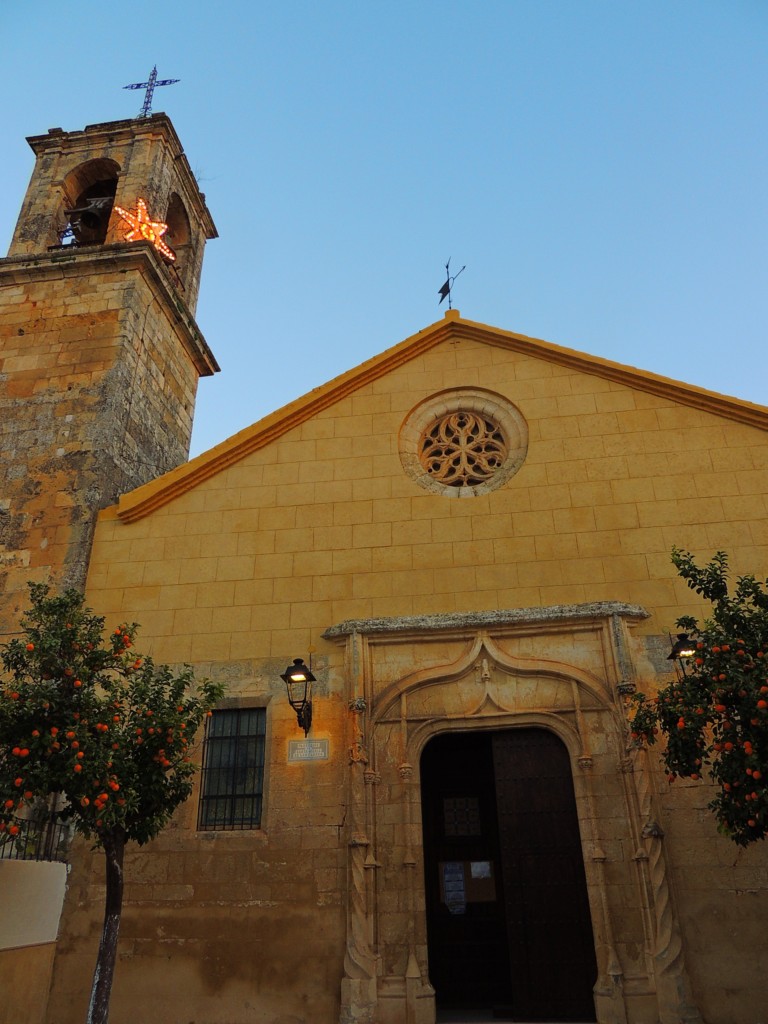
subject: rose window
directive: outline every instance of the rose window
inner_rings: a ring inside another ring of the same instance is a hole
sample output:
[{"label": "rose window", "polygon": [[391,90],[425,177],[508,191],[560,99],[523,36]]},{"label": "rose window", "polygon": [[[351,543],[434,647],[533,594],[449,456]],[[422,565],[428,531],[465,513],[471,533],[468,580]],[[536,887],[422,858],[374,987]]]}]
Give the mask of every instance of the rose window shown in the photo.
[{"label": "rose window", "polygon": [[502,486],[520,469],[526,457],[528,442],[527,424],[519,410],[504,396],[484,389],[469,387],[436,393],[423,400],[406,416],[399,434],[399,455],[406,474],[422,488],[445,497],[468,498],[485,494]]},{"label": "rose window", "polygon": [[490,479],[505,462],[508,449],[502,431],[491,418],[467,411],[459,411],[441,417],[423,436],[420,449],[420,461],[424,469],[433,479],[448,487],[462,487],[479,485]]}]

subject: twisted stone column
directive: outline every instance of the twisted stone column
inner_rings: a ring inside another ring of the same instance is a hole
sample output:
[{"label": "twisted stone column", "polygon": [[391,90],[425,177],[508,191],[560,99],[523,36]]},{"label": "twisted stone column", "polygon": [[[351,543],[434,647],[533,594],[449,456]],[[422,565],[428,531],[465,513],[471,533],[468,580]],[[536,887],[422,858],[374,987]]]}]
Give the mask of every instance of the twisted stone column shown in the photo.
[{"label": "twisted stone column", "polygon": [[412,781],[414,770],[413,765],[404,761],[397,769],[404,786],[404,803],[403,818],[405,829],[405,844],[403,864],[407,874],[406,881],[408,917],[408,956],[405,974],[406,990],[406,1024],[415,1024],[417,1016],[416,1001],[422,989],[422,978],[416,954],[415,911],[415,874],[416,861],[412,839]]},{"label": "twisted stone column", "polygon": [[641,818],[645,823],[642,829],[642,847],[646,852],[654,928],[652,959],[659,1006],[659,1021],[663,1024],[702,1024],[702,1018],[694,1003],[685,967],[682,937],[674,907],[663,841],[664,834],[659,824],[651,784],[652,778],[647,749],[634,749],[634,761],[637,769],[634,774]]},{"label": "twisted stone column", "polygon": [[344,961],[344,976],[342,982],[340,1024],[373,1024],[376,1006],[375,958],[370,943],[370,913],[366,871],[369,847],[366,792],[371,773],[367,772],[368,758],[365,737],[361,723],[367,707],[365,698],[358,696],[349,701],[350,719],[349,771],[347,820],[348,826],[347,925],[347,943]]}]

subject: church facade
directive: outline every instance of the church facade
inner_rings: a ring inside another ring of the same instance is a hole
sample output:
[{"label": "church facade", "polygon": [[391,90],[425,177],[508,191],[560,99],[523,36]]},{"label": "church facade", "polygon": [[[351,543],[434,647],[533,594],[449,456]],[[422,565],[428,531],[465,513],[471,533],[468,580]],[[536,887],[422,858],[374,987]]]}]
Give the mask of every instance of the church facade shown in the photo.
[{"label": "church facade", "polygon": [[[180,1024],[431,1024],[442,1019],[578,1020],[614,1024],[758,1022],[768,995],[755,963],[765,950],[766,851],[738,849],[716,832],[705,781],[666,781],[656,755],[631,743],[626,716],[633,691],[652,691],[670,676],[668,634],[681,614],[702,612],[669,561],[673,544],[705,557],[725,548],[737,572],[767,573],[768,409],[460,317],[458,310],[190,461],[185,461],[197,378],[218,368],[192,317],[204,241],[216,233],[167,118],[160,116],[31,139],[39,159],[9,257],[1,262],[3,361],[0,397],[18,434],[8,492],[3,614],[9,631],[27,578],[84,581],[89,604],[111,622],[140,621],[142,651],[226,681],[227,693],[195,750],[202,768],[194,795],[155,842],[126,854],[126,898],[111,1019],[119,1024],[150,1016]],[[0,950],[0,977],[17,978],[21,963],[48,973],[49,1000],[29,1023],[72,1024],[84,1017],[102,912],[101,855],[76,844],[56,942]],[[136,209],[139,198],[173,238],[180,259],[171,267],[149,240],[126,243],[116,208]],[[311,722],[300,681],[286,694],[292,672],[311,677]],[[76,245],[56,245],[69,217]]]}]

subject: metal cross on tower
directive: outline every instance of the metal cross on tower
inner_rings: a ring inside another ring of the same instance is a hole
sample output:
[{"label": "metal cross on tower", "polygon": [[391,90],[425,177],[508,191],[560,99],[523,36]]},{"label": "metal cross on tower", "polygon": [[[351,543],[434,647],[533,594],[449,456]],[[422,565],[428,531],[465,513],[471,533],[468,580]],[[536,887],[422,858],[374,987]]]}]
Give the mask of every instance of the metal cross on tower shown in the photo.
[{"label": "metal cross on tower", "polygon": [[177,79],[157,80],[157,69],[155,64],[146,82],[130,84],[122,88],[131,90],[146,89],[146,91],[143,105],[138,117],[142,118],[147,117],[151,114],[151,105],[154,88],[174,84],[181,80]]}]

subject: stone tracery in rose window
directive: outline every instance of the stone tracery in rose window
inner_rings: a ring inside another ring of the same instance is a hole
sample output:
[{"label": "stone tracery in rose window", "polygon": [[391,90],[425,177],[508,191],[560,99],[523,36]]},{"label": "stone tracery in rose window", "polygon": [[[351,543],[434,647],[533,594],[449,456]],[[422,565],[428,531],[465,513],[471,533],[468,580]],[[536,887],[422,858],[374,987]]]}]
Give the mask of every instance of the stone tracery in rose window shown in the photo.
[{"label": "stone tracery in rose window", "polygon": [[479,485],[490,479],[504,463],[508,454],[508,447],[501,429],[491,418],[468,411],[449,412],[438,420],[425,432],[421,440],[419,457],[423,468],[433,479],[448,487],[463,487]]},{"label": "stone tracery in rose window", "polygon": [[419,486],[430,492],[451,498],[470,498],[486,494],[504,485],[522,466],[528,449],[528,427],[520,411],[504,395],[477,387],[464,387],[438,392],[425,398],[408,413],[401,426],[398,441],[399,454],[404,471]]}]

